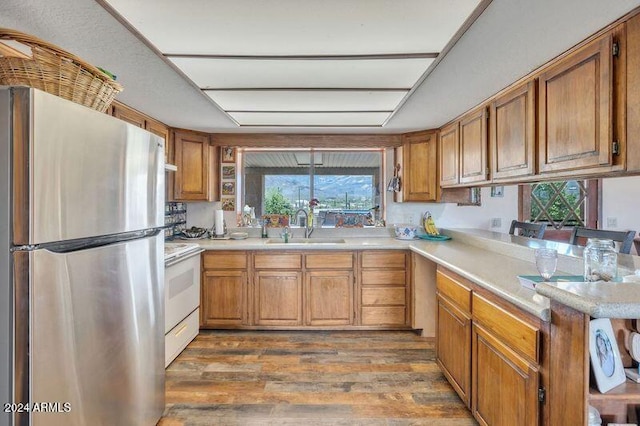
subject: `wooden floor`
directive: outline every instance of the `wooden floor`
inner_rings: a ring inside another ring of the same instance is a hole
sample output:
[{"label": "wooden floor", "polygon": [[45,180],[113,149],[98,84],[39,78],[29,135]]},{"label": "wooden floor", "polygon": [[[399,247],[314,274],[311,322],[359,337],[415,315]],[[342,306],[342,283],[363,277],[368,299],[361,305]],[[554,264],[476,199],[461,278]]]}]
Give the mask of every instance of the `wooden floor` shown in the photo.
[{"label": "wooden floor", "polygon": [[338,332],[206,331],[201,333],[167,369],[166,396],[167,407],[159,426],[222,425],[404,425],[457,426],[477,424],[441,373],[434,360],[434,343],[411,332],[376,332],[348,331]]}]

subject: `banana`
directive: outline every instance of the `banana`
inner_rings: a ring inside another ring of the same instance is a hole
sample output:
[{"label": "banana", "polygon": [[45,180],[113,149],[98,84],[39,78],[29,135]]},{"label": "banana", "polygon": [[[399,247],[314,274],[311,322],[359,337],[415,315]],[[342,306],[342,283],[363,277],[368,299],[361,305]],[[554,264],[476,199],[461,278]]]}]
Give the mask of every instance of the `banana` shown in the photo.
[{"label": "banana", "polygon": [[439,235],[439,232],[435,225],[435,223],[430,212],[426,212],[425,215],[424,224],[424,228],[427,234],[432,236],[436,236]]}]

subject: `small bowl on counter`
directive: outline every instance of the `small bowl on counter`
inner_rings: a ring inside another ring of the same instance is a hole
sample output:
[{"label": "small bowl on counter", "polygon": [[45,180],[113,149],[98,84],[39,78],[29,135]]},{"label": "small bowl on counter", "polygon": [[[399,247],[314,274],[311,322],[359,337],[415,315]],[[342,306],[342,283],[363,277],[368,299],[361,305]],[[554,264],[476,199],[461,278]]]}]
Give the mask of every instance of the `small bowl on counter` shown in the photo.
[{"label": "small bowl on counter", "polygon": [[411,240],[417,237],[418,230],[418,226],[409,224],[394,224],[395,235],[397,239],[406,240]]},{"label": "small bowl on counter", "polygon": [[206,233],[207,233],[207,229],[204,228],[192,227],[191,228],[183,230],[182,233],[183,236],[188,239],[197,239],[204,238]]}]

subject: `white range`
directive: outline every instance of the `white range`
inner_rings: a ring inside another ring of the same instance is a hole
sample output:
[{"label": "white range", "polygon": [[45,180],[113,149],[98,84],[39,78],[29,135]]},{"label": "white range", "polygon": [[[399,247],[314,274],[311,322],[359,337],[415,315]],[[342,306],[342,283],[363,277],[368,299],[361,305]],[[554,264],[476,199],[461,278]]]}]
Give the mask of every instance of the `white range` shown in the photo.
[{"label": "white range", "polygon": [[190,243],[165,243],[165,367],[167,367],[197,335],[199,330],[200,276],[200,253],[205,250],[200,248],[198,244]]}]

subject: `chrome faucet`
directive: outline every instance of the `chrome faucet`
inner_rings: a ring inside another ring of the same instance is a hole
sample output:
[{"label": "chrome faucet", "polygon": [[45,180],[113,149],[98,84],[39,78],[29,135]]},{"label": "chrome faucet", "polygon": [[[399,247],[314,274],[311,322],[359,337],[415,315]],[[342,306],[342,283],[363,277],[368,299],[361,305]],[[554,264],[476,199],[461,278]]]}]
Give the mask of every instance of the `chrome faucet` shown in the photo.
[{"label": "chrome faucet", "polygon": [[310,220],[310,215],[312,215],[312,213],[303,208],[299,208],[294,214],[293,218],[294,217],[297,223],[299,213],[302,212],[305,216],[305,221],[304,225],[305,229],[305,238],[309,238],[313,232],[314,229],[313,226],[312,220]]}]

